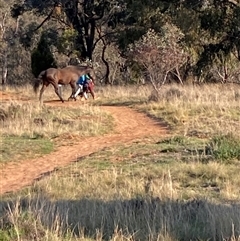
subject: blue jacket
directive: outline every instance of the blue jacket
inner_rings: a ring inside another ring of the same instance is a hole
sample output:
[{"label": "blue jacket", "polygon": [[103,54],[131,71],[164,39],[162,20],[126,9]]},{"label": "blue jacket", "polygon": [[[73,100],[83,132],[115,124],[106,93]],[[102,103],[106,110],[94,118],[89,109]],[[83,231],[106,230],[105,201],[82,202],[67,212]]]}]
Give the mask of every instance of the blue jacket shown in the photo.
[{"label": "blue jacket", "polygon": [[90,79],[88,75],[84,75],[80,76],[80,77],[77,82],[78,85],[83,85],[87,84],[89,79]]}]

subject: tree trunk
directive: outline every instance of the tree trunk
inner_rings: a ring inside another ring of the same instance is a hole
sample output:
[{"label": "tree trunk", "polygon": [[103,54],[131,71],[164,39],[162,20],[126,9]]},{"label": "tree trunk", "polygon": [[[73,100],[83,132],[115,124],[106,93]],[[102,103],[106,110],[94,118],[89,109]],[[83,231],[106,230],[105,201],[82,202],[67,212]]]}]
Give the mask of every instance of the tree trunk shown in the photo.
[{"label": "tree trunk", "polygon": [[86,39],[87,54],[87,58],[89,58],[89,60],[92,60],[92,56],[94,43],[95,33],[96,24],[94,19],[93,18],[90,22],[90,31],[87,36]]},{"label": "tree trunk", "polygon": [[7,58],[6,53],[3,58],[2,74],[2,85],[5,85],[7,82],[7,75],[8,71],[7,64]]},{"label": "tree trunk", "polygon": [[110,69],[109,64],[105,58],[105,53],[107,46],[105,43],[102,50],[102,60],[106,67],[105,80],[105,84],[111,84],[109,78],[110,73]]}]

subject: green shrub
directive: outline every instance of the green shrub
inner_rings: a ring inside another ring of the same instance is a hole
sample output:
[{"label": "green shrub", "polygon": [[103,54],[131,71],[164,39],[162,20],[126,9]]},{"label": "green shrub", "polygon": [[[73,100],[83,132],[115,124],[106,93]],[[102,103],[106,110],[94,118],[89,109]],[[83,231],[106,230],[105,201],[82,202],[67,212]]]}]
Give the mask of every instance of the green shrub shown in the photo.
[{"label": "green shrub", "polygon": [[210,144],[210,147],[212,151],[213,156],[217,159],[224,161],[235,159],[240,160],[240,140],[232,135],[225,135],[223,136],[217,136],[213,138]]},{"label": "green shrub", "polygon": [[15,229],[13,228],[15,227],[4,227],[4,229],[0,229],[0,241],[6,241],[17,240],[17,234]]}]

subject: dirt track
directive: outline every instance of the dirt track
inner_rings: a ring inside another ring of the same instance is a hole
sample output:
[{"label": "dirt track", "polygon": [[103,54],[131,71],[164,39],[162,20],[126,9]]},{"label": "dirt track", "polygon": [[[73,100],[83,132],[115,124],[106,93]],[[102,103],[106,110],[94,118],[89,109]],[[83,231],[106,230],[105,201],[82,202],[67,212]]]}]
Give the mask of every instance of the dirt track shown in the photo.
[{"label": "dirt track", "polygon": [[[54,152],[39,158],[28,160],[22,160],[18,162],[14,162],[1,166],[0,171],[0,194],[18,190],[26,186],[30,185],[36,180],[37,180],[46,173],[50,172],[57,168],[68,164],[77,160],[77,158],[86,156],[107,147],[122,143],[130,143],[145,138],[145,137],[158,139],[167,134],[166,128],[162,125],[143,114],[126,107],[116,106],[112,107],[100,107],[111,114],[115,121],[115,132],[104,136],[84,138],[79,140],[78,144],[69,146],[61,146]],[[55,106],[60,105],[66,105],[70,107],[74,105],[74,102],[68,102],[62,103],[57,101],[55,102],[47,103],[47,105]],[[0,99],[5,100],[10,99],[9,96],[0,92]]]}]

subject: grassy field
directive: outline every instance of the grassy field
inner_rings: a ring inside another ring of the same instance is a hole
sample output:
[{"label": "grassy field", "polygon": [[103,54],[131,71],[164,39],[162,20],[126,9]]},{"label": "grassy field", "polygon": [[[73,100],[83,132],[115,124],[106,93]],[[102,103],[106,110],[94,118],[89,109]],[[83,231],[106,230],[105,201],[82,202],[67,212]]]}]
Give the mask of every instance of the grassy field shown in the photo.
[{"label": "grassy field", "polygon": [[[239,175],[240,169],[240,87],[231,85],[181,86],[169,85],[162,88],[162,96],[159,101],[152,101],[153,95],[150,88],[146,86],[136,87],[100,88],[96,90],[99,97],[93,105],[81,107],[81,112],[92,117],[86,120],[97,119],[98,124],[89,131],[82,127],[83,135],[89,136],[111,131],[112,125],[111,118],[99,110],[98,105],[127,105],[142,111],[153,117],[161,120],[169,126],[171,137],[154,141],[147,139],[131,144],[115,145],[81,159],[74,163],[57,171],[37,182],[32,186],[15,193],[3,195],[0,208],[0,240],[49,240],[53,241],[108,240],[164,240],[169,241],[186,240],[240,240],[240,179]],[[13,142],[13,138],[28,138],[33,141],[45,141],[46,145],[35,144],[40,148],[34,151],[40,155],[52,150],[55,144],[51,141],[54,136],[63,134],[65,130],[63,120],[73,120],[77,118],[79,110],[34,109],[30,107],[25,107],[24,116],[26,124],[21,123],[21,111],[12,118],[7,119],[12,125],[1,129],[6,146]],[[35,127],[29,128],[35,119],[60,126],[58,130],[47,125],[37,131]],[[17,146],[18,151],[10,158],[6,152],[2,161],[19,158],[21,154],[21,146]],[[11,113],[5,105],[3,113]],[[55,124],[54,119],[61,120]],[[75,131],[81,128],[77,125]],[[18,128],[11,128],[18,125]]]},{"label": "grassy field", "polygon": [[[0,163],[22,159],[35,157],[46,154],[54,150],[59,145],[64,143],[60,141],[54,141],[62,138],[60,137],[70,133],[82,137],[101,135],[107,133],[113,129],[113,121],[111,116],[99,110],[99,108],[91,105],[76,105],[75,108],[61,107],[56,107],[40,106],[38,102],[19,102],[13,99],[8,101],[4,101],[0,103],[0,119],[1,123],[0,127],[1,137],[1,144],[0,149],[2,154],[0,157]],[[30,90],[27,90],[23,93],[31,94]],[[18,96],[19,92],[15,90]]]}]

